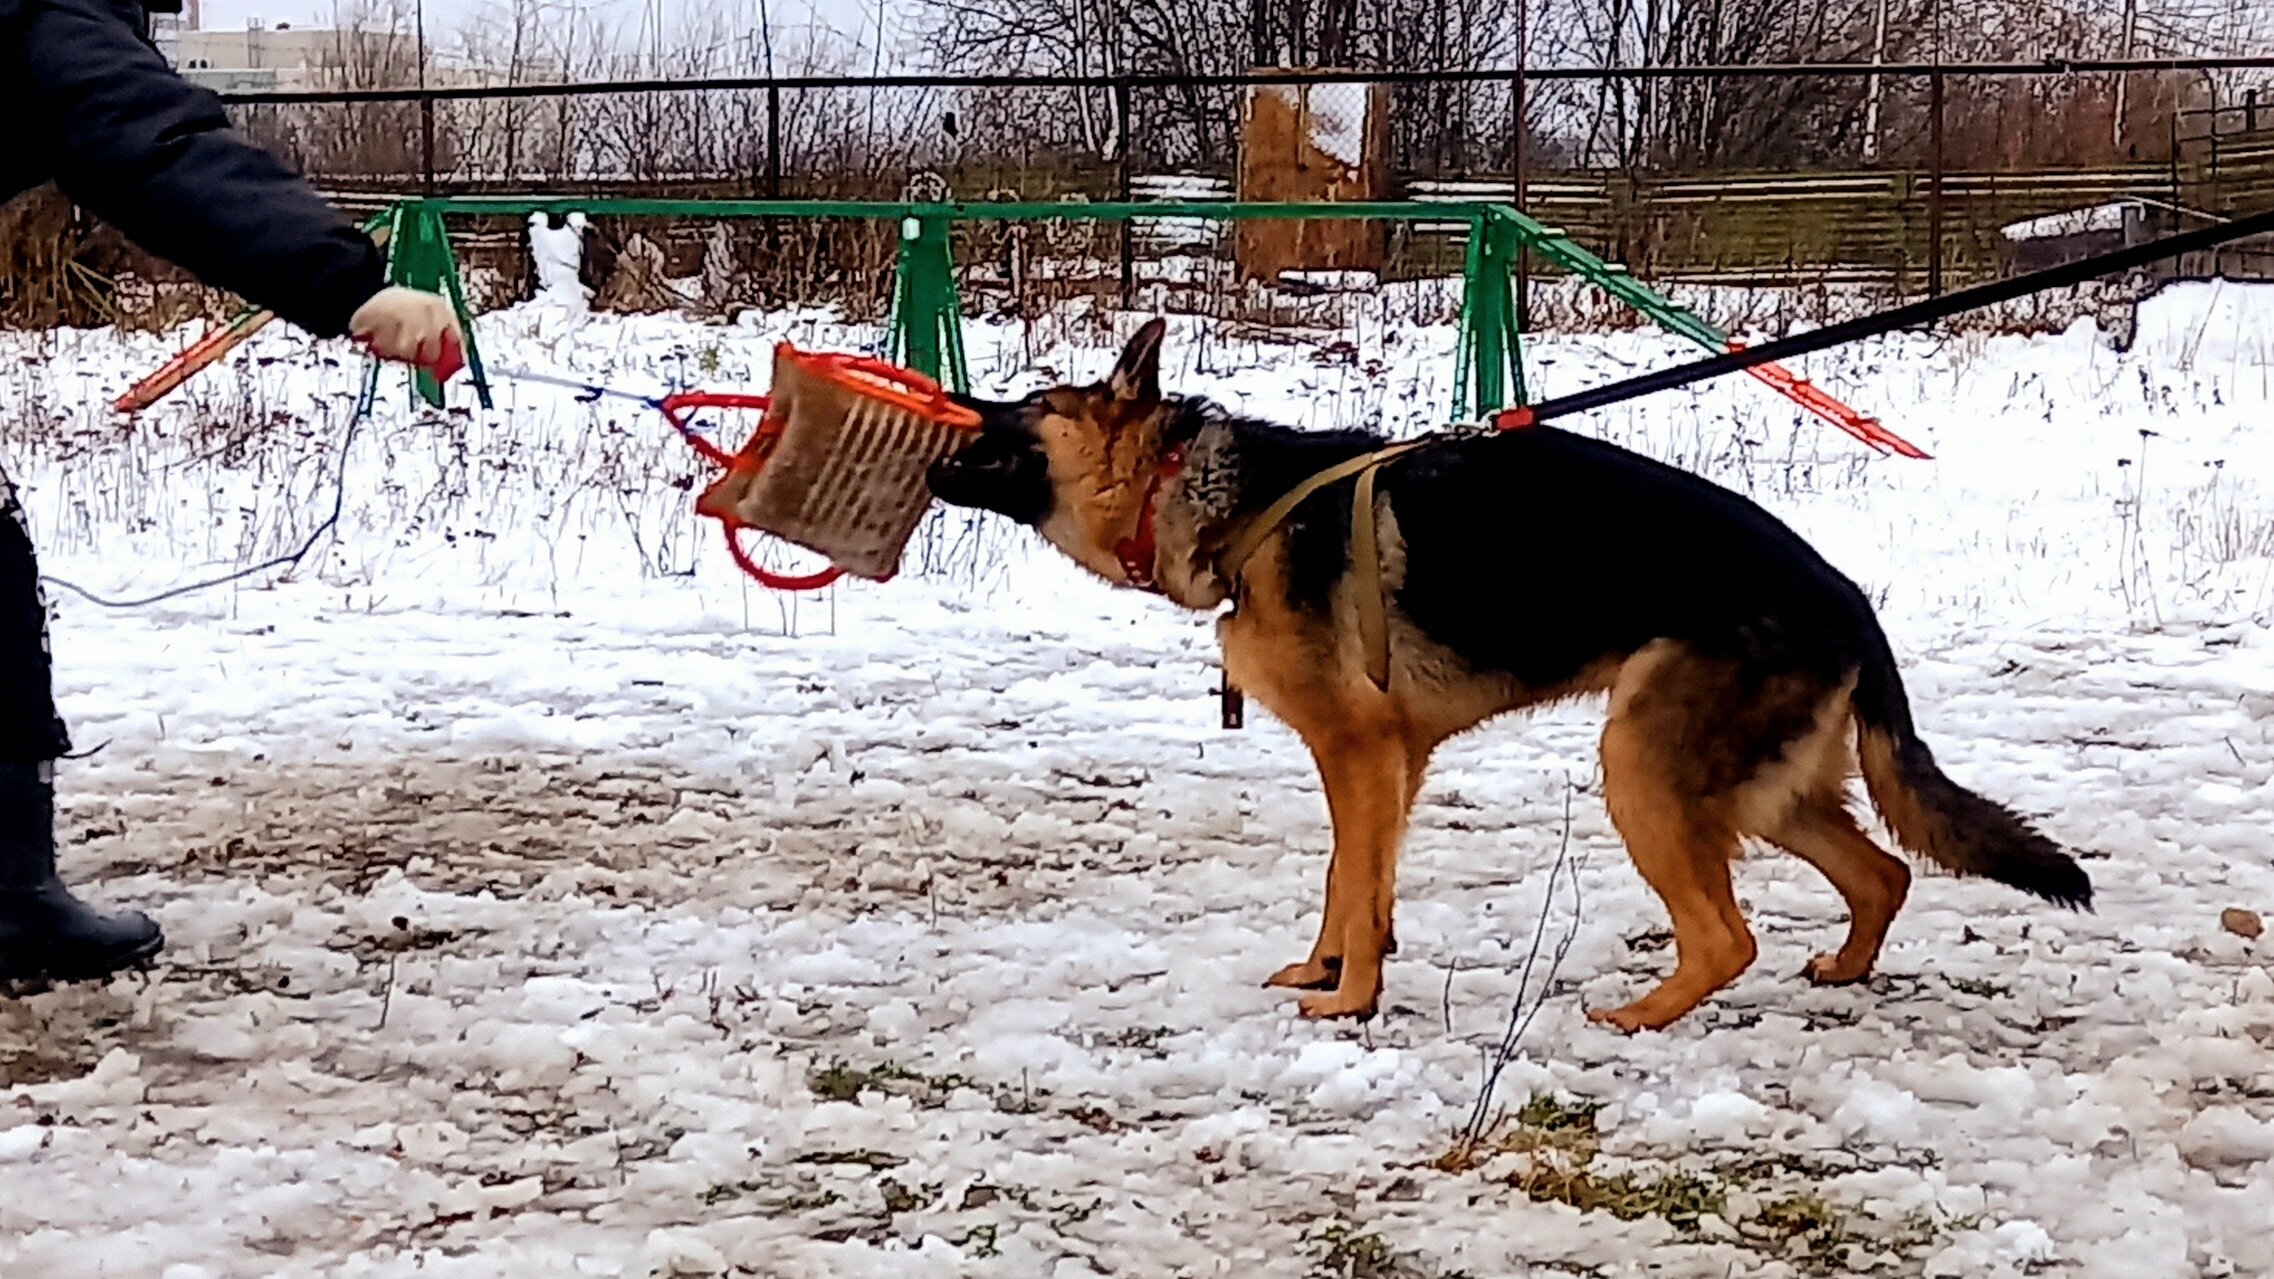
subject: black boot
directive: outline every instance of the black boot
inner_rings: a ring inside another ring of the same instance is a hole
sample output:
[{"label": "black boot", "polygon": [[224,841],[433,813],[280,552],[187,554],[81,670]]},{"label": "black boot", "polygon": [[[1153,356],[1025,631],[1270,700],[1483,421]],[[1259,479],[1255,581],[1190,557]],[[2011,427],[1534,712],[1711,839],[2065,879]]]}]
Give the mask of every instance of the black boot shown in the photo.
[{"label": "black boot", "polygon": [[155,922],[140,912],[105,914],[75,899],[56,875],[52,786],[47,764],[0,763],[0,981],[65,981],[95,979],[148,960],[162,948],[164,938]]}]

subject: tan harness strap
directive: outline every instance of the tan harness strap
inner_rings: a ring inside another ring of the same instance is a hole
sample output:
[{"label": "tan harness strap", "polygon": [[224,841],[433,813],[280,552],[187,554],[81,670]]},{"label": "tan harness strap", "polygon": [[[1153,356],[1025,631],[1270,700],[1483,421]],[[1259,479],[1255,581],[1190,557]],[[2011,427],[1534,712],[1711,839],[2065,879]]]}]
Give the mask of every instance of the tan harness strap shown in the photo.
[{"label": "tan harness strap", "polygon": [[1219,559],[1219,569],[1226,578],[1237,579],[1245,564],[1296,507],[1323,488],[1354,475],[1358,476],[1352,515],[1351,553],[1358,576],[1356,602],[1361,641],[1366,649],[1368,675],[1379,689],[1387,690],[1389,667],[1386,594],[1381,579],[1374,499],[1376,473],[1382,465],[1439,440],[1426,438],[1405,442],[1347,460],[1311,476],[1237,530]]}]

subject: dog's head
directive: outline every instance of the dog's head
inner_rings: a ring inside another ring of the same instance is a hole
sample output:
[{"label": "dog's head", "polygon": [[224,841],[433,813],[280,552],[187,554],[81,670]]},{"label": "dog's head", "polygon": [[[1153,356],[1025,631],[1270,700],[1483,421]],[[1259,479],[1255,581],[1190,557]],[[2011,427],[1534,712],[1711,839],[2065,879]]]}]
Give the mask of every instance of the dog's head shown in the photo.
[{"label": "dog's head", "polygon": [[952,505],[990,510],[1030,526],[1072,559],[1111,581],[1124,576],[1114,547],[1136,531],[1145,497],[1160,470],[1163,427],[1168,418],[1160,388],[1159,361],[1165,322],[1155,317],[1131,339],[1107,379],[1086,386],[1057,386],[1008,403],[957,397],[983,417],[977,438],[930,468],[927,481],[935,496]]}]

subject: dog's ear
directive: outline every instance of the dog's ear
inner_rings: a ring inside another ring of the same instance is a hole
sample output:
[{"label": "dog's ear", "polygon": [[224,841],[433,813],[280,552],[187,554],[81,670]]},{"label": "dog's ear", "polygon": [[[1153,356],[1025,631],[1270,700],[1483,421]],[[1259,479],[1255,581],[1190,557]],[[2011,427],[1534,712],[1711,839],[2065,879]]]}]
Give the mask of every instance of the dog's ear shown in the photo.
[{"label": "dog's ear", "polygon": [[1146,404],[1156,403],[1161,399],[1159,371],[1160,350],[1165,332],[1165,318],[1155,317],[1144,325],[1126,346],[1110,376],[1109,387],[1119,400]]}]

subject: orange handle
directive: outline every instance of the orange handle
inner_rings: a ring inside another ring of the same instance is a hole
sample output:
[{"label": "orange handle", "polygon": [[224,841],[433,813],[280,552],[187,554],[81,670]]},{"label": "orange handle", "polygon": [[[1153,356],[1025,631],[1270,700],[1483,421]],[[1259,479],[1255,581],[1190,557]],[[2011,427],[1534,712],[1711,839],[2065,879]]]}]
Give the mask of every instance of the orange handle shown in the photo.
[{"label": "orange handle", "polygon": [[[870,356],[847,353],[812,353],[788,347],[789,357],[821,375],[866,395],[879,398],[939,423],[962,429],[976,429],[982,424],[977,413],[955,402],[938,382],[923,374]],[[847,373],[861,375],[864,380],[847,377]]]},{"label": "orange handle", "polygon": [[[977,413],[955,402],[936,381],[921,373],[861,354],[803,352],[783,343],[787,356],[815,373],[868,397],[878,398],[942,424],[962,429],[977,429],[982,423]],[[690,391],[675,393],[656,402],[661,412],[698,453],[714,465],[726,470],[760,468],[780,428],[763,417],[739,454],[732,454],[696,434],[687,417],[698,409],[753,410],[763,415],[770,409],[771,397],[762,394]],[[730,556],[747,576],[771,588],[786,591],[816,590],[831,585],[845,574],[834,564],[808,574],[781,574],[757,564],[742,544],[739,534],[746,526],[730,518],[720,518]]]},{"label": "orange handle", "polygon": [[261,311],[243,316],[205,335],[120,396],[113,404],[114,410],[124,413],[135,413],[147,408],[254,335],[275,318],[273,312]]},{"label": "orange handle", "polygon": [[[686,416],[697,409],[753,410],[763,413],[770,405],[770,396],[756,394],[694,391],[674,393],[658,402],[658,408],[697,452],[713,465],[729,470],[741,463],[739,458],[696,434]],[[728,517],[720,520],[729,555],[745,574],[768,588],[786,591],[804,591],[825,588],[843,576],[844,570],[832,564],[809,574],[780,574],[756,563],[742,544],[738,534],[746,526]],[[751,438],[753,445],[771,437],[772,431],[762,422]]]},{"label": "orange handle", "polygon": [[[674,393],[658,402],[657,406],[671,424],[704,459],[724,469],[735,466],[736,458],[695,433],[685,417],[689,411],[703,408],[753,410],[764,413],[770,405],[770,397],[765,395],[697,391]],[[753,439],[766,430],[762,421],[758,433],[754,433]]]}]

